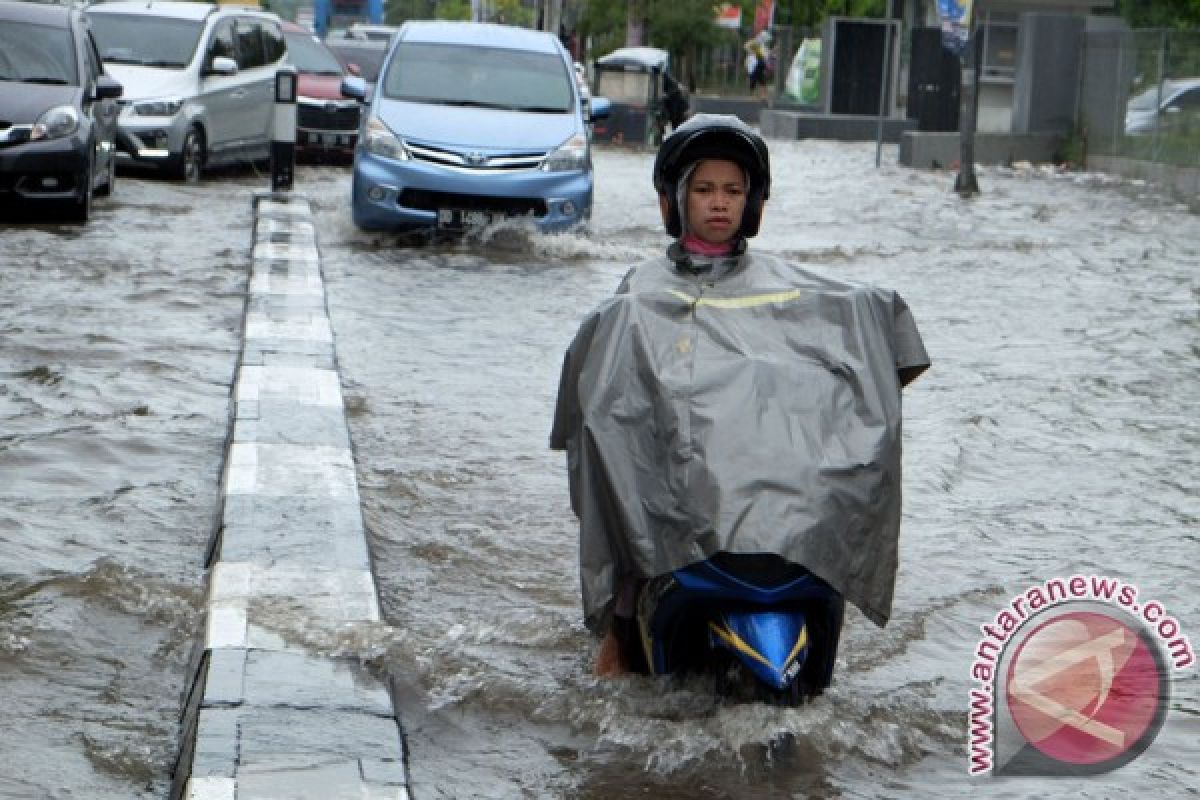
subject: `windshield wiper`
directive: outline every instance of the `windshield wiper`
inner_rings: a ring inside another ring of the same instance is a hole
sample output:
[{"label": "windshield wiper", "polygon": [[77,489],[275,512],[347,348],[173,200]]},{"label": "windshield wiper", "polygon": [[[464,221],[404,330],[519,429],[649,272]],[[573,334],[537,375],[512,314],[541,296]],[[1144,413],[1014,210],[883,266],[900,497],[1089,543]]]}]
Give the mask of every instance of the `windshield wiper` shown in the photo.
[{"label": "windshield wiper", "polygon": [[174,68],[181,68],[187,65],[176,61],[164,60],[141,60],[128,63],[135,63],[144,66]]},{"label": "windshield wiper", "polygon": [[474,107],[505,110],[519,110],[515,106],[486,101],[466,100],[456,100],[444,99],[437,102],[447,105],[459,107]]},{"label": "windshield wiper", "polygon": [[27,83],[53,85],[71,85],[66,79],[40,76],[22,78],[20,82]]},{"label": "windshield wiper", "polygon": [[562,107],[538,106],[520,106],[513,109],[522,112],[541,113],[565,113],[569,110]]}]

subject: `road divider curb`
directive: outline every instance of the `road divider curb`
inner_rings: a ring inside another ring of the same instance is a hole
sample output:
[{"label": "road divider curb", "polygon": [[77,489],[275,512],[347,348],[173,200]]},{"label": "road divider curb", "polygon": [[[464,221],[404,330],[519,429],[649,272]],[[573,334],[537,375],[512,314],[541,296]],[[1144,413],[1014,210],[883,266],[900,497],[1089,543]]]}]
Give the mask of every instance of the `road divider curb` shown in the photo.
[{"label": "road divider curb", "polygon": [[218,517],[208,555],[208,582],[204,636],[196,651],[194,678],[185,703],[182,744],[172,787],[171,800],[408,800],[408,775],[395,705],[382,679],[355,655],[339,655],[344,638],[381,624],[377,592],[370,563],[311,210],[303,195],[265,192],[254,197],[254,242],[241,357],[233,392],[233,416],[221,483]]}]

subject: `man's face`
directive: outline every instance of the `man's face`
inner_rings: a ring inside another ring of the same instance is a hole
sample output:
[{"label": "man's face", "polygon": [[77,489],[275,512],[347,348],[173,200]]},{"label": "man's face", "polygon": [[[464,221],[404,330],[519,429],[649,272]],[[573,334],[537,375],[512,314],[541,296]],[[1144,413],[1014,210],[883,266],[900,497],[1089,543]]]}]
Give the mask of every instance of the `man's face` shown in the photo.
[{"label": "man's face", "polygon": [[740,227],[746,203],[747,188],[744,170],[735,162],[716,159],[706,159],[698,163],[690,178],[688,186],[686,215],[689,231],[702,240],[712,244],[724,244],[732,240]]}]

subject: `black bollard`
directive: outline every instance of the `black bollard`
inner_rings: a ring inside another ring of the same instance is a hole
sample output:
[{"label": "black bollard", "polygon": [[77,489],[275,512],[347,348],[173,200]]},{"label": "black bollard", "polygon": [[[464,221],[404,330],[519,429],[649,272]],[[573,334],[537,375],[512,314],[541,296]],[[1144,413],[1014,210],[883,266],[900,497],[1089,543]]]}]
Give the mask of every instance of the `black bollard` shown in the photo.
[{"label": "black bollard", "polygon": [[275,97],[271,147],[271,191],[288,191],[293,188],[295,160],[297,83],[297,72],[294,66],[286,66],[279,69],[275,77]]}]

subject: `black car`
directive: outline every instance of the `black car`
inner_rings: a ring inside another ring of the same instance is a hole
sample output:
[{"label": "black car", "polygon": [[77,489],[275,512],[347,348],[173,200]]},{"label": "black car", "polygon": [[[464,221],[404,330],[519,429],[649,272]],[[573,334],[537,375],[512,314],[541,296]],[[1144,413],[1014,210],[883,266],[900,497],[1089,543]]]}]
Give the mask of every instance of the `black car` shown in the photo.
[{"label": "black car", "polygon": [[105,73],[83,11],[69,6],[7,0],[0,0],[0,204],[27,210],[31,201],[59,204],[72,221],[86,222],[90,216],[93,194],[110,195],[115,185],[115,139],[119,109],[116,99],[122,94],[122,86]]}]

